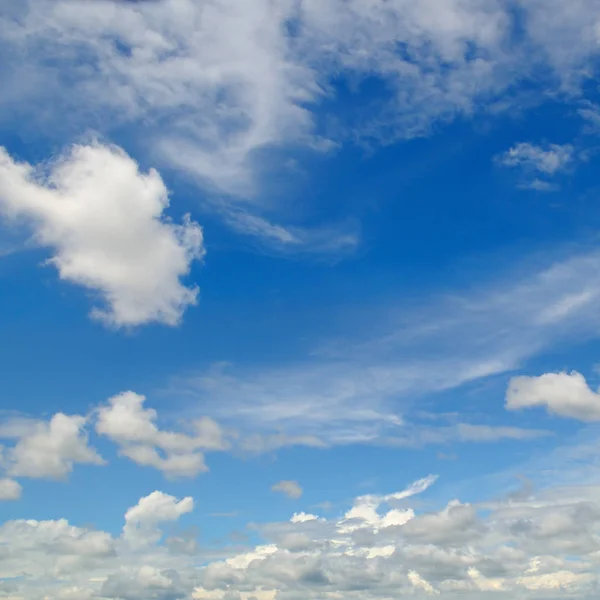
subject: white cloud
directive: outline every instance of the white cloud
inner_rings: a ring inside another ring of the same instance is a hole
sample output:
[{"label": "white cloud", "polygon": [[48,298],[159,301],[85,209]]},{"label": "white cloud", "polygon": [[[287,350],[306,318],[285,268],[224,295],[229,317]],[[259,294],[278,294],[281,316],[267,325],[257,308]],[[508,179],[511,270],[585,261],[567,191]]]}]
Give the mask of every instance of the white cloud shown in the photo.
[{"label": "white cloud", "polygon": [[569,144],[548,144],[541,146],[537,146],[530,143],[519,143],[500,156],[496,157],[497,161],[503,166],[520,169],[525,179],[519,184],[519,188],[547,192],[557,191],[560,187],[551,179],[571,167],[575,161],[575,148]]},{"label": "white cloud", "polygon": [[[193,509],[192,498],[178,499],[160,491],[151,493],[126,512],[123,536],[115,537],[106,532],[73,525],[63,519],[54,521],[16,520],[0,525],[0,548],[7,550],[0,561],[0,578],[12,581],[11,596],[39,600],[47,597],[67,600],[101,597],[131,600],[190,598],[214,600],[286,598],[372,600],[379,598],[439,595],[452,600],[488,598],[488,594],[504,594],[524,600],[552,598],[539,592],[569,591],[574,598],[592,598],[598,582],[598,534],[600,530],[600,508],[597,488],[550,489],[521,501],[511,497],[488,504],[472,505],[455,501],[440,511],[420,513],[414,508],[409,518],[382,528],[381,522],[364,522],[360,529],[343,529],[346,518],[297,518],[287,522],[253,525],[253,532],[263,539],[258,546],[218,550],[196,546],[193,551],[168,543],[159,527],[164,523],[174,523]],[[406,490],[419,490],[425,485],[417,481]],[[387,497],[405,496],[402,491]]]},{"label": "white cloud", "polygon": [[382,497],[382,502],[388,502],[391,500],[400,500],[411,497],[415,495],[420,494],[427,490],[432,485],[437,481],[438,477],[437,475],[430,475],[422,479],[415,481],[404,490],[400,492],[393,493]]},{"label": "white cloud", "polygon": [[11,479],[5,478],[0,478],[0,501],[8,501],[17,500],[21,497],[22,489],[21,485],[16,481]]},{"label": "white cloud", "polygon": [[142,542],[147,543],[161,539],[157,527],[160,523],[176,521],[183,515],[192,511],[194,507],[193,498],[189,497],[178,500],[174,497],[159,491],[155,491],[149,495],[140,499],[136,505],[128,509],[125,515],[125,524],[123,530],[123,536],[127,541],[138,545]]},{"label": "white cloud", "polygon": [[228,225],[238,232],[247,236],[253,236],[262,241],[264,246],[283,254],[327,255],[340,258],[354,252],[360,243],[360,236],[357,226],[353,224],[340,224],[316,228],[277,225],[260,216],[250,214],[242,210],[226,210],[223,216]]},{"label": "white cloud", "polygon": [[14,160],[0,147],[0,213],[5,219],[24,222],[32,229],[34,241],[54,252],[48,263],[56,268],[61,279],[80,285],[97,294],[106,306],[93,308],[91,315],[113,326],[133,326],[155,321],[171,325],[178,324],[186,308],[196,303],[198,289],[184,286],[179,279],[188,274],[191,262],[203,256],[201,228],[186,217],[182,226],[171,223],[163,214],[169,203],[167,190],[159,174],[154,169],[145,174],[139,172],[137,164],[119,148],[97,144],[72,147],[68,153],[47,165],[35,167]]},{"label": "white cloud", "polygon": [[286,480],[282,480],[271,487],[272,491],[282,493],[292,499],[297,499],[301,497],[303,493],[303,489],[302,488],[297,481]]},{"label": "white cloud", "polygon": [[547,373],[537,377],[517,376],[510,380],[506,394],[506,409],[511,410],[518,410],[528,408],[543,407],[550,413],[583,421],[600,421],[600,394],[590,389],[583,375],[577,372],[563,373]]},{"label": "white cloud", "polygon": [[439,591],[433,588],[433,586],[427,581],[422,578],[417,572],[413,571],[408,571],[408,579],[416,589],[420,589],[423,590],[429,594],[439,595]]},{"label": "white cloud", "polygon": [[12,477],[22,477],[52,479],[65,479],[72,470],[75,464],[86,464],[101,465],[105,462],[96,451],[88,445],[87,435],[84,428],[87,420],[81,416],[57,413],[48,422],[30,421],[25,428],[23,421],[15,421],[13,426],[10,421],[3,425],[0,437],[17,439],[15,445],[7,450],[5,458],[3,462],[8,475]]},{"label": "white cloud", "polygon": [[548,146],[536,146],[529,143],[519,143],[499,158],[500,162],[506,166],[534,170],[546,175],[553,175],[569,166],[573,160],[574,147],[570,145],[549,144]]},{"label": "white cloud", "polygon": [[342,338],[334,338],[315,344],[306,359],[276,365],[216,365],[197,374],[172,380],[170,392],[189,399],[187,418],[194,415],[193,403],[201,400],[202,412],[216,419],[223,426],[238,430],[247,450],[265,451],[292,443],[315,447],[352,444],[382,444],[404,446],[537,439],[549,434],[545,430],[523,428],[497,422],[490,424],[468,422],[464,416],[443,424],[423,423],[416,409],[417,398],[439,394],[467,383],[518,369],[527,359],[552,345],[595,337],[600,329],[596,300],[600,295],[600,254],[595,251],[564,258],[548,265],[528,265],[468,292],[440,290],[431,298],[419,298],[419,309],[408,308],[405,298],[392,305],[376,301],[352,316],[350,334]]},{"label": "white cloud", "polygon": [[355,499],[353,506],[350,510],[346,512],[338,524],[338,528],[343,534],[367,528],[377,531],[383,528],[403,525],[415,517],[413,509],[400,510],[392,508],[384,514],[380,514],[378,509],[382,505],[400,501],[424,492],[437,481],[438,475],[430,475],[411,484],[404,490],[383,496],[372,495],[361,496]]},{"label": "white cloud", "polygon": [[190,427],[194,434],[161,430],[156,426],[157,412],[153,409],[144,407],[145,397],[130,391],[124,392],[109,399],[107,404],[98,408],[95,428],[97,433],[107,437],[120,446],[120,453],[140,465],[154,467],[171,477],[193,477],[208,470],[201,450],[213,451],[226,449],[230,446],[225,439],[224,433],[216,422],[206,417],[194,421]]},{"label": "white cloud", "polygon": [[[0,88],[11,91],[1,98],[7,115],[22,111],[43,131],[54,128],[59,114],[62,130],[75,135],[91,125],[117,132],[121,127],[134,128],[142,143],[163,164],[183,170],[208,190],[207,204],[231,225],[280,252],[346,253],[356,245],[356,234],[333,227],[307,228],[298,223],[281,225],[290,215],[285,201],[260,198],[261,178],[286,162],[285,149],[299,144],[312,149],[326,149],[338,142],[366,138],[377,143],[427,134],[435,123],[474,113],[500,98],[510,108],[510,87],[531,77],[539,80],[540,65],[548,67],[543,91],[567,88],[572,93],[596,52],[596,34],[600,13],[596,0],[580,0],[567,8],[562,0],[519,2],[523,20],[502,0],[394,1],[343,0],[280,2],[275,9],[269,0],[256,0],[252,6],[230,0],[190,1],[74,3],[68,0],[10,0],[0,20],[0,51],[7,58],[0,74]],[[333,77],[357,83],[373,77],[383,82],[388,95],[373,106],[359,102],[326,140],[317,125],[339,117],[335,102],[317,106],[322,99],[334,97]],[[61,92],[67,84],[72,91],[67,96]]]}]

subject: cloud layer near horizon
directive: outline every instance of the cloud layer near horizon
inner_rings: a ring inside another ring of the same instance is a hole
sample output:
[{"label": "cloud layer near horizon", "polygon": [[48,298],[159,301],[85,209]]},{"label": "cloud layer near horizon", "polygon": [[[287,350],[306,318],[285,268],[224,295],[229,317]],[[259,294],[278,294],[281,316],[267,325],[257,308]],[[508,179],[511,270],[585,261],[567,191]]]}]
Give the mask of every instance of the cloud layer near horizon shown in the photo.
[{"label": "cloud layer near horizon", "polygon": [[437,479],[430,476],[399,492],[382,496],[370,495],[356,498],[352,506],[338,517],[326,518],[306,513],[295,513],[288,522],[265,523],[254,527],[264,541],[263,545],[214,549],[202,546],[184,531],[165,537],[161,525],[176,522],[195,508],[191,496],[180,500],[157,490],[127,510],[120,536],[62,521],[13,520],[0,525],[0,543],[9,552],[0,564],[3,594],[35,600],[50,598],[57,600],[99,598],[171,600],[182,598],[209,600],[262,598],[272,600],[337,598],[343,600],[441,596],[452,599],[525,598],[548,600],[560,597],[590,599],[598,588],[597,567],[600,554],[600,508],[597,487],[555,488],[536,493],[531,490],[489,503],[473,504],[452,500],[440,510],[423,511],[411,508],[412,496],[424,493]]}]

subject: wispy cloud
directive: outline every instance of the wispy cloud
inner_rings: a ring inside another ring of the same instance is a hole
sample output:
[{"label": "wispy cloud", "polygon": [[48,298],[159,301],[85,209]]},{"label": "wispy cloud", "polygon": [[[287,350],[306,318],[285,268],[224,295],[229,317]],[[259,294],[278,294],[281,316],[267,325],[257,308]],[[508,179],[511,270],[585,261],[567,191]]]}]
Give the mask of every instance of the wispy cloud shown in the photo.
[{"label": "wispy cloud", "polygon": [[504,153],[496,157],[496,161],[501,165],[521,170],[524,180],[519,184],[520,188],[547,192],[559,190],[559,186],[551,178],[566,170],[574,164],[576,159],[575,148],[571,145],[547,144],[543,146],[537,146],[530,143],[519,143]]},{"label": "wispy cloud", "polygon": [[464,295],[455,294],[423,302],[417,311],[385,310],[372,306],[369,311],[380,315],[379,324],[372,329],[383,333],[332,341],[303,362],[257,367],[219,365],[196,375],[174,380],[168,393],[187,400],[201,399],[202,409],[218,420],[242,431],[308,440],[313,444],[381,443],[415,445],[453,441],[491,441],[501,439],[533,439],[547,432],[467,422],[433,426],[418,424],[418,415],[411,414],[417,398],[455,388],[472,381],[517,369],[529,358],[551,345],[598,335],[600,323],[595,300],[600,292],[600,254],[592,252],[562,260],[550,266],[513,275]]},{"label": "wispy cloud", "polygon": [[[287,149],[301,147],[323,152],[348,139],[370,140],[374,144],[428,134],[436,123],[449,121],[457,115],[469,116],[501,97],[506,100],[514,83],[540,74],[539,64],[549,67],[547,85],[573,96],[593,55],[598,6],[591,0],[568,7],[560,0],[517,2],[522,19],[501,0],[450,0],[441,4],[432,2],[344,0],[282,2],[274,9],[270,0],[258,0],[249,5],[229,0],[215,0],[205,5],[191,0],[166,0],[159,2],[85,2],[33,0],[8,0],[0,20],[0,48],[6,59],[0,74],[0,88],[11,91],[0,100],[12,115],[35,106],[37,133],[55,129],[60,114],[61,136],[78,136],[92,127],[109,136],[125,127],[135,129],[140,141],[138,148],[151,149],[156,163],[181,170],[202,187],[207,208],[216,211],[232,228],[260,239],[262,244],[285,253],[349,253],[357,244],[356,234],[345,227],[291,223],[285,198],[272,203],[270,217],[265,217],[262,178],[273,164],[285,162]],[[359,103],[335,133],[320,131],[316,114],[336,115],[335,100],[329,108],[322,101],[335,98],[334,77],[360,82],[373,77],[383,81],[388,92],[375,108]],[[226,209],[222,210],[213,197],[226,198]],[[550,165],[548,154],[541,164]],[[39,109],[42,90],[44,107]]]},{"label": "wispy cloud", "polygon": [[303,493],[303,489],[302,488],[297,481],[286,480],[282,480],[271,487],[271,491],[281,493],[292,499],[297,499],[301,497]]}]

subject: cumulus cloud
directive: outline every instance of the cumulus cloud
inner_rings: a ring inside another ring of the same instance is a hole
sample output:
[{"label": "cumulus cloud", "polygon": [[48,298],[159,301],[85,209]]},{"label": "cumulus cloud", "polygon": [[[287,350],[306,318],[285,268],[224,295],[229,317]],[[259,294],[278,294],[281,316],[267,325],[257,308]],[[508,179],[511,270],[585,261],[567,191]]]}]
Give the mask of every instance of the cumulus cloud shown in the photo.
[{"label": "cumulus cloud", "polygon": [[455,500],[450,502],[441,512],[421,515],[410,520],[403,529],[403,534],[413,541],[428,544],[434,544],[438,546],[453,545],[462,545],[471,541],[475,535],[480,534],[477,515],[475,507]]},{"label": "cumulus cloud", "polygon": [[[14,573],[26,571],[28,583],[24,588],[18,586],[12,592],[21,591],[25,597],[37,600],[49,596],[62,599],[85,599],[99,596],[139,600],[146,598],[174,598],[166,593],[184,584],[176,568],[180,556],[165,554],[166,546],[159,548],[154,545],[161,538],[160,523],[175,521],[193,509],[192,498],[178,499],[158,491],[143,498],[127,511],[122,537],[114,537],[107,532],[71,525],[66,519],[39,521],[33,519],[8,521],[0,525],[0,547],[11,549],[0,560],[0,578],[21,578]],[[176,597],[183,597],[193,588],[188,577],[185,582],[189,589]]]},{"label": "cumulus cloud", "polygon": [[21,486],[13,479],[22,477],[65,480],[76,465],[104,465],[105,461],[89,443],[88,430],[93,427],[98,434],[117,444],[120,454],[140,465],[156,468],[169,478],[192,477],[208,470],[203,452],[230,450],[231,444],[223,429],[213,420],[207,417],[187,421],[185,431],[172,431],[159,428],[156,423],[158,416],[156,410],[144,407],[145,397],[133,392],[124,392],[108,399],[107,403],[97,406],[88,417],[58,413],[47,421],[25,417],[12,417],[0,422],[0,440],[7,440],[6,446],[0,446],[0,474],[4,470],[5,478],[0,477],[0,499],[8,500],[20,498]]},{"label": "cumulus cloud", "polygon": [[188,497],[178,500],[174,497],[159,491],[155,491],[149,495],[140,499],[136,505],[128,509],[125,515],[125,524],[123,530],[123,536],[129,542],[137,545],[141,543],[145,544],[160,539],[160,533],[157,526],[161,523],[176,521],[183,515],[192,511],[194,507],[194,502],[192,498]]},{"label": "cumulus cloud", "polygon": [[88,444],[87,434],[85,430],[86,417],[57,413],[48,422],[38,421],[9,421],[2,426],[0,437],[16,439],[16,443],[6,451],[3,463],[8,475],[12,477],[21,477],[51,479],[66,479],[75,464],[103,465],[105,460]]},{"label": "cumulus cloud", "polygon": [[200,227],[186,216],[182,225],[171,223],[163,214],[169,203],[168,192],[159,174],[153,169],[145,174],[140,172],[137,163],[117,147],[96,144],[73,146],[67,153],[48,164],[35,167],[27,163],[14,161],[4,148],[0,148],[0,216],[11,221],[23,221],[31,228],[35,242],[54,253],[47,263],[56,268],[61,279],[84,287],[99,296],[105,305],[93,308],[91,315],[112,326],[134,326],[154,321],[172,325],[178,324],[186,308],[196,303],[198,291],[196,287],[186,287],[180,279],[189,273],[191,262],[203,256],[202,233]]},{"label": "cumulus cloud", "polygon": [[6,478],[2,478],[0,481],[0,501],[4,501],[17,500],[21,497],[22,489],[21,485],[17,481],[10,479]]},{"label": "cumulus cloud", "polygon": [[272,491],[281,493],[292,499],[297,499],[301,497],[303,493],[303,489],[302,488],[297,481],[286,480],[282,480],[271,487]]},{"label": "cumulus cloud", "polygon": [[574,371],[570,373],[547,373],[537,377],[522,376],[514,377],[510,380],[506,394],[506,409],[511,410],[517,410],[538,407],[544,408],[550,413],[583,421],[600,421],[600,394],[589,387],[584,376]]},{"label": "cumulus cloud", "polygon": [[[0,547],[8,550],[0,562],[0,578],[14,580],[11,594],[36,600],[44,598],[122,598],[127,600],[191,598],[202,600],[305,598],[312,600],[333,598],[373,600],[384,597],[440,596],[454,600],[487,598],[492,592],[527,600],[552,598],[567,592],[576,598],[592,598],[597,585],[600,515],[598,488],[553,488],[522,499],[511,497],[480,505],[454,500],[441,510],[422,513],[415,507],[407,508],[406,519],[381,527],[381,521],[363,523],[362,529],[345,529],[346,517],[325,519],[300,512],[288,521],[253,525],[253,532],[263,540],[255,547],[215,549],[195,546],[192,552],[163,538],[161,524],[175,523],[194,508],[192,498],[178,499],[158,490],[145,497],[127,511],[122,536],[70,524],[64,519],[54,521],[14,520],[0,525]],[[429,477],[387,497],[404,497],[407,491],[422,489]]]},{"label": "cumulus cloud", "polygon": [[216,422],[209,418],[201,418],[191,424],[192,434],[162,430],[156,425],[157,413],[154,409],[144,407],[145,397],[129,390],[109,399],[107,404],[98,408],[95,428],[97,433],[107,437],[120,446],[120,453],[140,465],[154,467],[170,477],[193,477],[208,470],[202,450],[209,451],[224,450],[230,447],[225,438],[224,433]]},{"label": "cumulus cloud", "polygon": [[351,509],[346,512],[338,524],[339,531],[346,533],[361,530],[367,528],[376,531],[384,528],[403,525],[414,517],[414,511],[410,509],[400,510],[393,508],[382,514],[378,511],[381,506],[409,498],[413,496],[424,492],[437,481],[438,475],[429,475],[429,476],[414,482],[402,491],[380,496],[371,494],[356,498]]}]

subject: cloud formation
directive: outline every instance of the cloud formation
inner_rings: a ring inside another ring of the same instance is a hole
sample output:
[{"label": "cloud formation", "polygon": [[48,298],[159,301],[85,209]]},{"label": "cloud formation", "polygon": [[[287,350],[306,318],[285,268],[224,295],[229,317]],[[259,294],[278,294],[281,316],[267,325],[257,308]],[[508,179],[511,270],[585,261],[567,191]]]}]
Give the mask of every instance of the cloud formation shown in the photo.
[{"label": "cloud formation", "polygon": [[[423,422],[418,416],[417,399],[443,393],[464,385],[518,369],[531,357],[554,344],[589,339],[600,330],[596,301],[600,294],[600,255],[594,250],[549,263],[530,265],[468,291],[444,290],[429,300],[420,298],[419,309],[405,309],[401,300],[396,306],[376,300],[353,317],[349,335],[317,342],[304,360],[273,365],[215,365],[197,374],[173,380],[171,392],[194,402],[202,400],[202,411],[224,426],[236,429],[257,448],[267,449],[293,439],[296,444],[315,447],[354,444],[381,444],[416,447],[432,444],[491,442],[502,440],[534,440],[549,434],[545,429],[517,427],[512,423],[480,423],[463,415],[455,419]],[[363,320],[370,326],[361,329]]]},{"label": "cloud formation", "polygon": [[302,488],[297,481],[286,480],[282,480],[271,487],[272,491],[281,493],[292,499],[297,499],[301,497],[303,493],[303,489]]},{"label": "cloud formation", "polygon": [[20,484],[16,481],[8,478],[2,478],[0,481],[0,501],[7,501],[16,500],[20,499],[22,492],[22,488]]},{"label": "cloud formation", "polygon": [[588,422],[600,421],[600,394],[589,387],[584,376],[574,371],[570,373],[547,373],[537,377],[520,376],[514,377],[510,380],[506,394],[506,409],[511,410],[518,410],[539,407],[544,408],[552,414]]},{"label": "cloud formation", "polygon": [[546,175],[552,175],[566,168],[573,160],[574,147],[569,145],[550,144],[544,147],[540,146],[536,146],[529,143],[520,143],[510,149],[498,159],[505,166],[522,168],[526,170],[533,170]]},{"label": "cloud formation", "polygon": [[[269,0],[258,0],[250,7],[231,0],[78,3],[67,0],[10,0],[0,19],[0,50],[7,59],[0,75],[4,106],[11,115],[38,105],[42,89],[46,109],[36,112],[39,131],[52,130],[59,113],[63,130],[74,136],[92,125],[109,135],[132,127],[159,164],[179,169],[205,189],[205,205],[237,231],[256,238],[264,246],[285,253],[345,254],[356,248],[357,234],[336,223],[313,227],[293,220],[286,202],[261,196],[263,180],[286,163],[289,151],[300,147],[323,152],[354,139],[374,145],[428,134],[437,124],[491,109],[511,108],[514,84],[528,80],[541,85],[540,98],[551,89],[559,99],[577,97],[597,50],[595,42],[600,13],[596,0],[580,0],[566,8],[562,0],[515,2],[514,6],[500,0],[450,0],[443,2],[344,0],[280,2],[275,10]],[[335,100],[336,82],[347,82],[355,89],[368,80],[382,82],[385,96],[372,102],[361,98],[342,121]],[[544,168],[553,168],[555,147],[534,159]],[[519,152],[532,158],[533,147],[523,146]],[[66,85],[73,91],[67,95],[61,93]],[[532,185],[548,183],[535,178]]]},{"label": "cloud formation", "polygon": [[0,433],[0,439],[16,439],[16,443],[6,450],[2,465],[10,477],[20,477],[65,480],[76,464],[102,465],[106,463],[95,449],[88,445],[88,436],[85,430],[86,418],[76,415],[66,415],[58,412],[48,422],[40,421],[9,421],[3,424]]},{"label": "cloud formation", "polygon": [[194,477],[200,473],[208,471],[202,450],[215,451],[229,449],[229,444],[224,437],[224,433],[216,422],[206,417],[194,421],[191,425],[192,434],[161,430],[156,426],[157,413],[153,408],[144,409],[145,397],[130,391],[110,398],[107,404],[98,408],[95,428],[97,433],[110,439],[120,446],[120,454],[143,466],[150,466],[160,470],[168,477]]},{"label": "cloud formation", "polygon": [[[551,600],[562,596],[590,600],[597,589],[600,516],[597,487],[554,488],[474,505],[454,499],[441,508],[424,511],[413,506],[383,508],[382,497],[362,497],[341,517],[324,518],[304,513],[295,514],[289,521],[265,523],[253,528],[263,541],[257,546],[211,549],[198,545],[192,551],[169,543],[160,527],[191,513],[194,503],[192,498],[179,499],[157,490],[127,510],[121,536],[77,526],[62,521],[11,520],[0,526],[0,545],[9,551],[0,563],[0,577],[11,582],[10,594],[34,600],[101,597],[109,599],[144,600],[230,600],[306,598],[312,600],[335,598],[346,600],[441,596],[450,600],[500,598]],[[425,491],[427,478],[408,486],[406,491]],[[402,492],[385,495],[390,503],[396,497],[411,497]]]},{"label": "cloud formation", "polygon": [[186,216],[181,226],[169,221],[164,214],[169,204],[168,192],[159,174],[154,169],[143,175],[135,161],[117,147],[95,144],[74,146],[65,154],[46,165],[34,166],[13,160],[4,148],[0,148],[0,216],[11,222],[23,222],[31,229],[34,242],[54,253],[46,263],[56,268],[61,279],[82,286],[97,295],[104,304],[92,309],[91,316],[113,327],[134,326],[154,321],[170,325],[179,323],[186,308],[197,303],[197,287],[186,287],[180,280],[189,273],[191,262],[204,254],[201,228]]},{"label": "cloud formation", "polygon": [[556,191],[559,187],[554,180],[555,176],[567,170],[575,163],[576,155],[574,146],[570,144],[548,144],[541,146],[537,146],[530,143],[519,143],[495,159],[498,163],[506,167],[517,169],[521,172],[523,179],[519,185],[522,188],[531,189],[539,191]]}]

